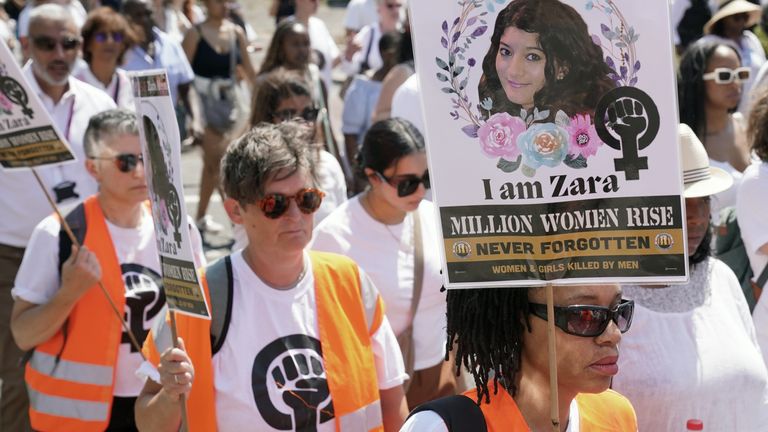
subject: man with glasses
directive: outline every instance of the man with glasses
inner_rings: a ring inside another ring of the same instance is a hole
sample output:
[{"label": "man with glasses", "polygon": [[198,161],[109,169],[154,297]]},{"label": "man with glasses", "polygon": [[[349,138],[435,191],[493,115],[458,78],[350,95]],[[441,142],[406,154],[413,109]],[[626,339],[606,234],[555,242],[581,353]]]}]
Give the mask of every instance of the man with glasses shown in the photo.
[{"label": "man with glasses", "polygon": [[140,429],[152,430],[178,430],[181,419],[179,397],[186,394],[189,431],[236,430],[272,431],[299,430],[397,431],[407,412],[402,385],[405,375],[399,347],[386,317],[378,291],[353,261],[340,255],[307,251],[313,224],[312,213],[318,209],[324,194],[316,188],[317,180],[307,126],[301,122],[290,121],[276,125],[261,123],[229,147],[222,162],[223,188],[226,192],[225,209],[234,223],[243,225],[249,240],[249,246],[207,267],[204,280],[212,309],[213,322],[179,315],[176,319],[181,348],[173,349],[167,325],[153,330],[144,346],[150,360],[158,366],[159,374],[148,380],[136,406]]},{"label": "man with glasses", "polygon": [[[23,350],[34,350],[26,365],[26,380],[31,401],[30,412],[32,428],[41,431],[112,430],[126,431],[135,429],[133,405],[144,383],[134,373],[143,360],[139,350],[156,316],[163,316],[165,297],[161,289],[160,267],[152,216],[147,202],[148,192],[135,113],[125,110],[109,110],[92,117],[85,135],[86,170],[98,183],[100,190],[70,212],[66,218],[82,247],[72,244],[57,216],[48,216],[36,228],[26,252],[12,293],[15,299],[11,327],[16,341]],[[204,261],[201,238],[192,227],[193,244],[200,266]],[[98,285],[100,280],[125,322],[121,323]],[[129,328],[137,340],[135,346],[125,328]]]},{"label": "man with glasses", "polygon": [[[114,102],[100,91],[74,78],[70,75],[81,44],[77,27],[65,7],[53,3],[34,8],[30,15],[29,36],[25,44],[31,60],[23,69],[27,84],[26,90],[37,94],[59,132],[65,136],[77,158],[83,160],[83,135],[89,118],[97,113],[115,107]],[[27,413],[28,401],[23,379],[23,370],[19,365],[23,354],[13,342],[9,326],[12,303],[11,289],[26,246],[37,223],[50,214],[52,210],[42,191],[38,190],[35,179],[30,170],[0,171],[0,212],[3,216],[3,222],[0,226],[0,378],[2,385],[0,400],[0,430],[23,431],[29,429]],[[96,184],[80,163],[36,168],[37,173],[56,202],[62,205],[70,205],[96,192]]]}]

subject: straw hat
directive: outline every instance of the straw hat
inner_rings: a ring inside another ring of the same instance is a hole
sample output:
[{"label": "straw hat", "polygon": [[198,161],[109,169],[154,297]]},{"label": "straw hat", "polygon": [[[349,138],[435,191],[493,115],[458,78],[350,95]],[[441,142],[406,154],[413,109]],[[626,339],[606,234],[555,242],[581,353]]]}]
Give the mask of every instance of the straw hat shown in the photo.
[{"label": "straw hat", "polygon": [[761,7],[746,0],[734,0],[730,1],[726,0],[719,0],[719,9],[704,26],[704,33],[709,34],[713,25],[717,22],[728,16],[744,13],[748,13],[749,15],[748,21],[745,27],[751,27],[759,23],[761,18]]},{"label": "straw hat", "polygon": [[688,125],[680,123],[679,128],[680,147],[682,159],[685,198],[693,198],[713,195],[726,190],[732,186],[733,182],[732,176],[722,169],[715,167],[710,167],[708,155],[702,143]]}]

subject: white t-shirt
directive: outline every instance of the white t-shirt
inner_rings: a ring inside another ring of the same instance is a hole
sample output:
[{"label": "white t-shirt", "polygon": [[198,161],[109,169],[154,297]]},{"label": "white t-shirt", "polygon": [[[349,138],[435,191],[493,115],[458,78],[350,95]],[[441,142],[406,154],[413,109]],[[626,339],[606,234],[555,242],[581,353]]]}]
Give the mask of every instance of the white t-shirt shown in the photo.
[{"label": "white t-shirt", "polygon": [[445,329],[446,295],[441,291],[442,279],[440,275],[439,238],[435,221],[434,204],[422,200],[418,210],[420,216],[424,259],[424,273],[421,298],[414,318],[410,312],[413,295],[414,271],[413,215],[409,215],[401,224],[387,226],[373,219],[362,206],[359,195],[341,206],[315,228],[311,249],[338,253],[352,258],[371,278],[381,294],[386,306],[386,312],[395,334],[400,335],[413,320],[415,370],[425,369],[440,363],[444,356],[446,334]]},{"label": "white t-shirt", "polygon": [[[422,411],[410,417],[401,428],[399,432],[450,432],[441,417],[433,411]],[[569,416],[567,426],[565,432],[579,432],[580,428],[580,420],[577,400],[574,399],[571,403],[569,409]],[[498,391],[505,391],[501,389]]]},{"label": "white t-shirt", "polygon": [[[738,222],[754,276],[755,281],[768,263],[768,255],[760,253],[759,249],[768,242],[768,204],[765,199],[768,182],[768,164],[761,162],[755,162],[745,170],[738,192],[736,209]],[[768,365],[768,295],[762,295],[753,312],[753,316],[758,342],[762,349],[765,364]]]},{"label": "white t-shirt", "polygon": [[[66,136],[77,161],[53,166],[39,167],[35,169],[51,195],[56,199],[54,188],[68,181],[75,184],[74,191],[77,195],[60,202],[64,206],[72,205],[97,192],[97,184],[84,167],[83,137],[89,121],[92,116],[103,111],[115,108],[115,103],[103,92],[70,76],[68,89],[57,104],[41,90],[33,74],[30,61],[22,70],[30,87],[40,98],[45,109],[51,117],[59,133]],[[0,171],[0,213],[4,219],[0,226],[0,244],[24,248],[33,230],[38,223],[53,211],[30,170]]]},{"label": "white t-shirt", "polygon": [[124,70],[117,68],[108,86],[105,86],[93,73],[87,63],[83,62],[79,62],[76,69],[73,73],[74,77],[104,92],[116,103],[117,107],[135,111],[135,106],[131,88],[131,84]]},{"label": "white t-shirt", "polygon": [[764,300],[766,296],[761,296],[761,298],[756,305],[752,315],[754,324],[756,331],[756,338],[761,349],[765,365],[768,367],[768,300]]},{"label": "white t-shirt", "polygon": [[768,164],[763,162],[754,162],[744,172],[737,194],[736,207],[737,219],[752,269],[756,279],[768,263],[768,255],[759,253],[759,249],[768,242],[768,200],[765,199],[768,188]]},{"label": "white t-shirt", "polygon": [[313,219],[316,226],[329,215],[340,205],[347,200],[347,190],[346,183],[343,171],[338,161],[332,154],[325,150],[321,150],[317,170],[318,180],[321,190],[325,192],[325,196],[320,207],[314,215]]},{"label": "white t-shirt", "polygon": [[378,21],[377,0],[351,0],[346,7],[346,12],[344,20],[344,25],[346,29],[358,31],[367,25],[372,25]]},{"label": "white t-shirt", "polygon": [[345,58],[342,59],[341,68],[344,73],[352,77],[361,72],[360,68],[366,60],[366,54],[369,70],[375,71],[379,69],[383,66],[383,60],[378,46],[382,33],[378,20],[375,23],[364,27],[355,35],[354,40],[362,48],[354,54],[350,62]]},{"label": "white t-shirt", "polygon": [[[145,209],[140,225],[135,228],[122,228],[105,221],[120,265],[125,288],[125,320],[140,345],[144,342],[154,320],[158,317],[164,319],[165,296],[160,289],[162,282],[161,273],[152,218],[149,211]],[[33,233],[16,277],[12,296],[36,304],[45,304],[53,298],[60,287],[59,262],[59,233],[61,226],[56,216],[49,216],[38,225]],[[113,395],[124,397],[136,397],[145,383],[134,374],[142,362],[142,357],[132,346],[127,335],[124,331],[118,353]],[[194,254],[198,268],[205,264],[200,235],[189,218]]]},{"label": "white t-shirt", "polygon": [[314,16],[310,16],[308,24],[308,31],[310,39],[311,48],[320,52],[324,57],[324,65],[321,73],[326,89],[330,91],[332,87],[332,66],[335,59],[339,57],[340,51],[336,43],[323,20]]},{"label": "white t-shirt", "polygon": [[[240,251],[232,255],[233,285],[232,313],[226,338],[221,348],[212,358],[218,431],[233,431],[315,430],[322,432],[335,431],[335,425],[328,413],[331,405],[320,346],[313,272],[309,256],[305,255],[306,273],[296,287],[283,291],[271,288],[256,276],[244,260]],[[371,339],[376,366],[379,389],[388,389],[402,384],[406,378],[399,348],[386,317]],[[307,405],[294,409],[285,402],[287,391],[292,391],[306,398]],[[291,390],[282,391],[280,382]],[[367,280],[365,273],[361,272],[361,280]]]},{"label": "white t-shirt", "polygon": [[[316,170],[320,189],[326,194],[319,209],[313,215],[313,223],[316,226],[326,217],[330,214],[340,205],[347,200],[347,189],[344,174],[338,160],[331,154],[324,150],[320,150],[319,162]],[[234,242],[232,247],[232,251],[237,251],[245,248],[249,243],[245,229],[240,224],[235,224],[233,228],[233,236]]]},{"label": "white t-shirt", "polygon": [[414,73],[394,92],[392,103],[391,116],[405,119],[409,121],[425,136],[424,116],[421,103],[418,76]]},{"label": "white t-shirt", "polygon": [[613,379],[612,388],[628,398],[637,412],[639,431],[668,431],[683,430],[688,419],[701,419],[708,431],[764,431],[768,422],[768,372],[762,360],[750,314],[740,286],[733,272],[721,261],[710,258],[692,268],[689,284],[658,288],[624,287],[624,297],[634,299],[636,303],[632,327],[622,338],[619,360],[620,373]]}]

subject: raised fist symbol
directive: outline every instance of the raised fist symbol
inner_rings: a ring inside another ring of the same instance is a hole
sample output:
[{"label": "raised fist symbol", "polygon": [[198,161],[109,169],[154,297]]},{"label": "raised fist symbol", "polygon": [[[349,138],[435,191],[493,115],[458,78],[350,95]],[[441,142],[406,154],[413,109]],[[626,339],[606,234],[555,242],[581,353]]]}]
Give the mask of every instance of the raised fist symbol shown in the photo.
[{"label": "raised fist symbol", "polygon": [[334,410],[321,355],[321,347],[318,340],[306,335],[296,334],[277,339],[263,348],[255,358],[252,373],[252,382],[255,403],[263,419],[274,429],[313,432],[317,430],[318,425],[334,419]]},{"label": "raised fist symbol", "polygon": [[326,420],[333,416],[322,412],[321,407],[326,401],[330,395],[322,364],[318,356],[302,352],[284,357],[281,363],[272,369],[271,373],[276,385],[283,391],[282,397],[284,402],[293,409],[295,422],[297,431],[316,431],[318,411],[322,420]]},{"label": "raised fist symbol", "polygon": [[621,142],[636,142],[639,135],[644,132],[647,126],[647,120],[643,115],[644,110],[642,105],[639,101],[630,99],[621,99],[610,105],[607,111],[608,119],[608,127],[614,130],[621,138]]},{"label": "raised fist symbol", "polygon": [[638,180],[640,171],[648,168],[648,158],[644,156],[639,156],[639,151],[644,149],[651,144],[658,133],[660,122],[658,110],[650,96],[638,88],[632,87],[618,87],[605,94],[599,102],[595,112],[595,128],[602,141],[614,149],[622,151],[622,157],[614,160],[616,171],[624,171],[626,180]]}]

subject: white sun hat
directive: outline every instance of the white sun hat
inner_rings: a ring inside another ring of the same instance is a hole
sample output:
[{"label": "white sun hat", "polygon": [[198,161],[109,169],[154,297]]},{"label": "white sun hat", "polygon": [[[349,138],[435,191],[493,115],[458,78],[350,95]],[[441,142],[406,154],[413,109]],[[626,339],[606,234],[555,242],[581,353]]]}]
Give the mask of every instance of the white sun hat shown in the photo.
[{"label": "white sun hat", "polygon": [[679,124],[679,137],[682,162],[685,198],[693,198],[713,195],[726,190],[732,186],[733,182],[732,176],[722,169],[710,166],[709,157],[702,143],[687,124]]},{"label": "white sun hat", "polygon": [[713,25],[717,22],[728,16],[744,13],[748,13],[749,17],[746,26],[748,28],[753,26],[760,22],[761,16],[761,7],[746,0],[735,0],[725,1],[721,0],[719,3],[719,8],[708,22],[704,26],[704,33],[709,34]]}]

